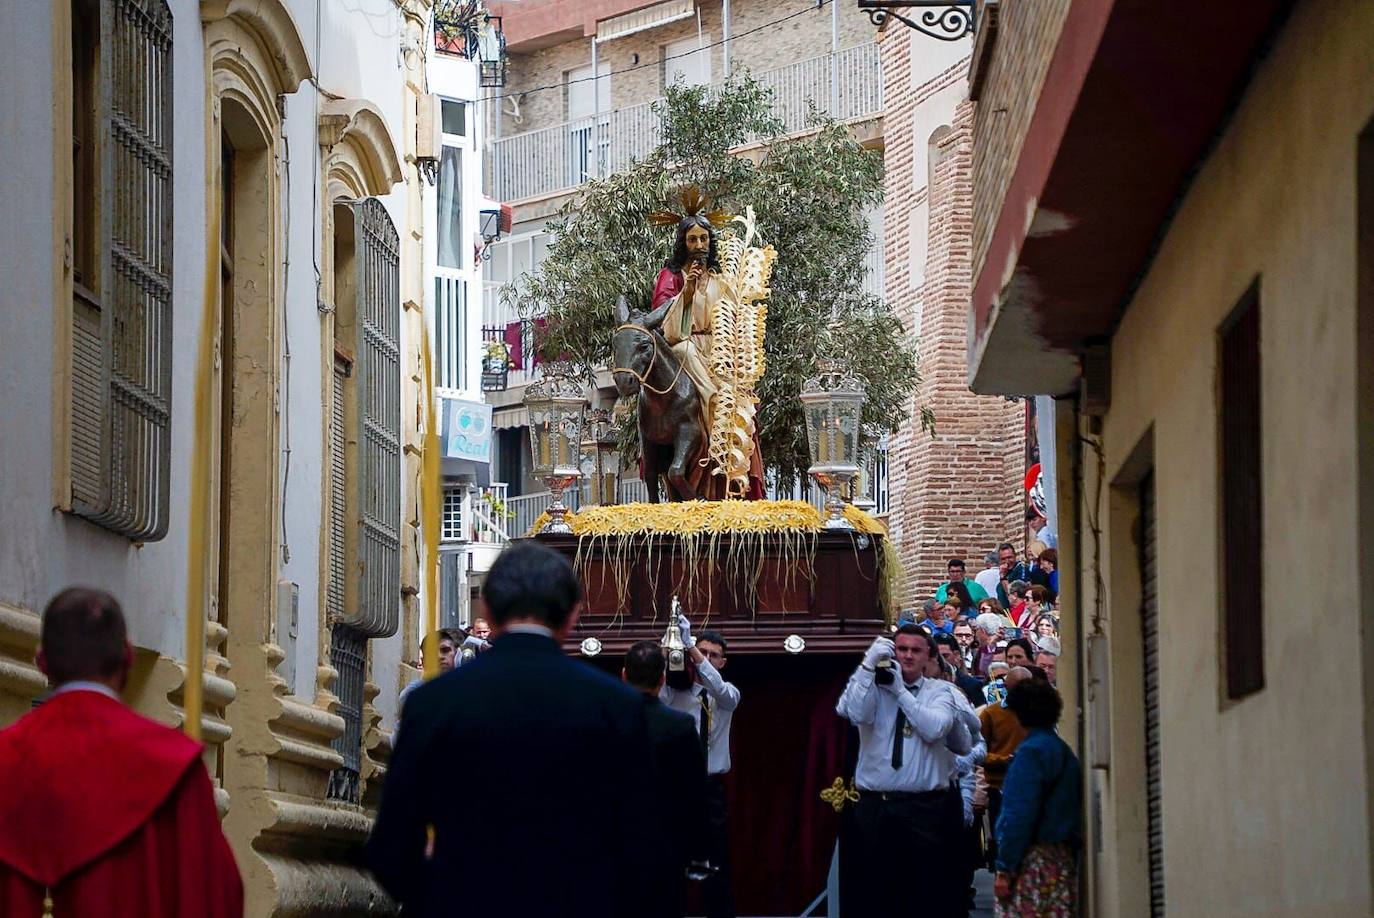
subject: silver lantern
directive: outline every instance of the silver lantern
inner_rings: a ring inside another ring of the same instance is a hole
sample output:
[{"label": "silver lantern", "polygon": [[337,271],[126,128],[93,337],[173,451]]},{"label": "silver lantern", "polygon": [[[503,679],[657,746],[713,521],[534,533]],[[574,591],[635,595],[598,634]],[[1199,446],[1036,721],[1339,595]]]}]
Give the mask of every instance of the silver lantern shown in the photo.
[{"label": "silver lantern", "polygon": [[859,473],[860,418],[864,397],[862,384],[835,361],[822,361],[817,376],[804,381],[799,395],[804,407],[811,459],[810,475],[827,493],[827,518],[823,526],[828,529],[853,529],[843,514],[850,481]]},{"label": "silver lantern", "polygon": [[538,532],[545,533],[571,533],[572,529],[565,518],[567,510],[561,499],[564,489],[580,480],[580,448],[583,437],[584,411],[588,403],[584,396],[581,381],[574,376],[569,365],[563,361],[545,365],[543,376],[526,386],[523,403],[528,412],[533,475],[545,483],[553,497],[548,512],[549,519]]}]

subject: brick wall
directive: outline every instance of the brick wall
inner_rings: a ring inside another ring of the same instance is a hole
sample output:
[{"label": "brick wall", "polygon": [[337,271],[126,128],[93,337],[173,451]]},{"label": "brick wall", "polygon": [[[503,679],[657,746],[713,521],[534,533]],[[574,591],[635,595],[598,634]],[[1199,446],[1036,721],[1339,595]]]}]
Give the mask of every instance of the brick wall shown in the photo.
[{"label": "brick wall", "polygon": [[[731,5],[731,68],[762,72],[830,52],[832,24],[830,6],[815,8],[814,0],[734,0]],[[527,93],[520,104],[522,121],[515,124],[507,102],[501,131],[504,136],[549,127],[566,120],[566,88],[532,91],[564,82],[569,70],[591,65],[591,38],[579,38],[530,53],[512,55],[506,94]],[[663,94],[663,48],[670,43],[697,36],[697,19],[689,18],[601,44],[598,52],[600,64],[610,68],[611,108],[623,108],[651,101]],[[875,30],[865,15],[849,3],[841,5],[839,20],[839,48],[845,49],[874,40]],[[722,12],[719,3],[700,5],[701,31],[709,35],[708,44],[723,40]],[[718,45],[710,49],[713,80],[724,77],[724,48]],[[777,25],[768,25],[796,11],[801,14]]]},{"label": "brick wall", "polygon": [[979,98],[973,133],[973,181],[975,190],[973,216],[973,262],[975,274],[982,264],[993,226],[998,217],[1007,188],[1071,0],[1016,0],[1000,4],[1000,25],[990,59],[986,63],[986,79]]},{"label": "brick wall", "polygon": [[[1024,403],[973,395],[967,385],[967,320],[972,271],[973,107],[965,93],[967,60],[923,80],[912,78],[912,36],[904,30],[890,30],[881,38],[885,88],[886,174],[885,231],[886,295],[910,331],[918,331],[922,381],[913,399],[908,421],[889,443],[890,531],[907,572],[908,590],[903,602],[910,606],[933,594],[949,557],[965,557],[970,573],[982,570],[981,556],[1004,539],[1021,545],[1023,495],[1020,490],[1024,460]],[[923,405],[933,410],[937,429],[933,437],[920,431],[918,412]],[[932,127],[931,106],[950,106],[951,94],[957,99],[948,122]],[[924,174],[916,174],[920,162],[928,163]]]}]

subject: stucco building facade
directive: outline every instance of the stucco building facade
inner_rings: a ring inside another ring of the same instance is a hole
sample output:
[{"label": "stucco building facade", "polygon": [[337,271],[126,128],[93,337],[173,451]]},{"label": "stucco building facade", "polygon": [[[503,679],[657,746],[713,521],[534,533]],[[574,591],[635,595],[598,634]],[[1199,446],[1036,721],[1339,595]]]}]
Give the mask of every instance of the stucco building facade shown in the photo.
[{"label": "stucco building facade", "polygon": [[434,223],[428,180],[435,151],[416,146],[432,42],[428,0],[367,0],[358,4],[263,0],[56,0],[0,7],[0,123],[15,142],[0,152],[0,196],[6,216],[0,248],[0,404],[5,405],[0,493],[0,724],[16,720],[46,688],[33,662],[41,609],[53,592],[75,582],[109,589],[125,607],[137,663],[125,700],[148,716],[198,733],[254,916],[377,914],[392,906],[353,856],[366,835],[398,721],[398,691],[414,677],[419,639],[433,613],[437,505],[422,486],[434,424],[425,247]]},{"label": "stucco building facade", "polygon": [[[1086,906],[1095,915],[1234,914],[1277,916],[1361,916],[1373,910],[1374,680],[1371,676],[1370,508],[1374,507],[1374,363],[1374,14],[1355,2],[1267,2],[1163,11],[1152,2],[1049,0],[1002,5],[995,28],[982,24],[974,57],[974,257],[969,380],[978,393],[1041,391],[1058,397],[1060,549],[1066,651],[1058,675],[1072,701],[1062,729],[1085,758]],[[1333,662],[1324,635],[1339,634],[1344,659]]]}]

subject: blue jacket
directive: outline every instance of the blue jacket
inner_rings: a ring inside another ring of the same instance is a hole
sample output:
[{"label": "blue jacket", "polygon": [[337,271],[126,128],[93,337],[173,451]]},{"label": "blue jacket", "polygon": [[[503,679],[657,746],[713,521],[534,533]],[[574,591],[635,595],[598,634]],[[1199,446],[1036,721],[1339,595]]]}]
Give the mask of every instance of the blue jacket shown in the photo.
[{"label": "blue jacket", "polygon": [[1027,850],[1035,842],[1055,843],[1064,842],[1075,846],[1081,841],[1081,799],[1082,777],[1080,764],[1068,746],[1050,728],[1034,728],[1017,748],[1003,785],[1001,811],[996,826],[998,846],[996,866],[999,871],[1018,873]]}]

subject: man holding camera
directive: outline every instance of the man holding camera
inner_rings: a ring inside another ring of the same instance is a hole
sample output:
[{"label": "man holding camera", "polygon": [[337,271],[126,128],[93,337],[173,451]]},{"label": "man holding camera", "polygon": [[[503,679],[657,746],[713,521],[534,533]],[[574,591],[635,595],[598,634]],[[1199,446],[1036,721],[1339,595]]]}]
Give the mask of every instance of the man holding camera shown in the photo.
[{"label": "man holding camera", "polygon": [[901,864],[919,865],[923,880],[915,893],[922,914],[937,918],[966,914],[960,855],[964,809],[958,788],[956,757],[972,750],[978,725],[975,713],[952,683],[924,677],[930,661],[939,657],[933,638],[916,625],[900,626],[892,638],[880,637],[873,642],[840,696],[836,711],[859,728],[860,745],[854,778],[861,797],[847,819],[841,837],[841,900],[845,913],[857,915],[897,914],[912,911],[913,887],[893,880],[893,869]]},{"label": "man holding camera", "polygon": [[728,821],[724,778],[731,766],[729,744],[732,719],[740,700],[740,689],[720,676],[727,662],[725,637],[715,631],[703,631],[698,639],[693,637],[689,620],[680,614],[678,622],[682,641],[695,668],[695,679],[686,684],[675,684],[674,674],[670,673],[659,695],[665,705],[692,716],[706,760],[708,778],[706,800],[709,835],[707,847],[711,864],[717,871],[702,882],[702,899],[707,918],[734,918],[735,912],[730,865]]}]

